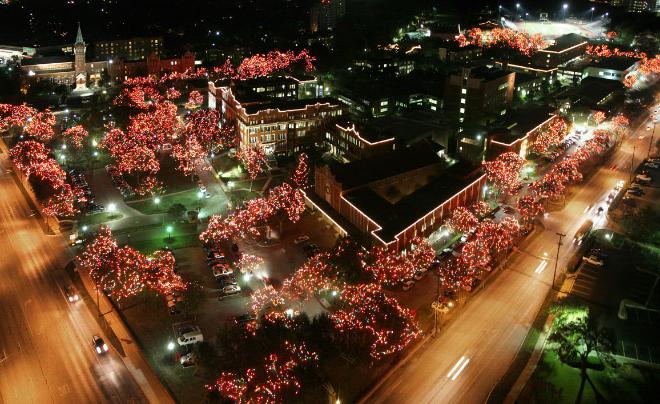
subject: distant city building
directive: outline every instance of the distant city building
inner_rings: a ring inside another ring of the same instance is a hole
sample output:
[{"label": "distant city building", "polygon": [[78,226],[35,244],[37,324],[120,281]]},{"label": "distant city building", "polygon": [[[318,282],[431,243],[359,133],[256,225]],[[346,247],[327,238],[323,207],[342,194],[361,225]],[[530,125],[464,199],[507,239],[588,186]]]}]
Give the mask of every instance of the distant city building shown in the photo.
[{"label": "distant city building", "polygon": [[348,120],[342,120],[327,128],[323,141],[329,146],[330,153],[340,159],[347,161],[359,160],[379,155],[395,149],[396,140],[393,135],[380,131],[370,130],[363,128]]},{"label": "distant city building", "polygon": [[25,57],[33,57],[36,53],[36,48],[18,46],[4,45],[0,45],[0,66],[4,65],[13,61],[19,62]]},{"label": "distant city building", "polygon": [[588,117],[594,112],[601,111],[608,113],[612,112],[617,109],[623,103],[624,97],[625,87],[622,83],[618,81],[594,77],[585,77],[577,87],[571,87],[563,91],[555,97],[557,106],[562,114],[571,115],[573,122],[585,122]]},{"label": "distant city building", "polygon": [[385,55],[372,55],[359,58],[354,61],[353,66],[356,70],[364,71],[370,74],[379,75],[391,75],[398,76],[410,74],[415,68],[414,61],[409,57],[402,55],[395,55],[387,54]]},{"label": "distant city building", "polygon": [[527,73],[516,73],[515,78],[515,94],[520,98],[524,99],[528,97],[532,97],[536,95],[541,91],[543,84],[543,77]]},{"label": "distant city building", "polygon": [[310,13],[310,30],[312,33],[328,31],[332,31],[336,28],[337,24],[346,14],[346,0],[330,0],[328,1],[324,1],[318,2],[312,6]]},{"label": "distant city building", "polygon": [[652,9],[655,4],[651,4],[656,0],[629,0],[628,2],[627,11],[632,13],[636,13],[647,12],[652,11]]},{"label": "distant city building", "polygon": [[375,245],[383,245],[393,250],[402,251],[407,249],[416,236],[435,240],[448,236],[449,232],[442,232],[443,223],[457,207],[469,205],[483,198],[483,187],[486,183],[486,179],[477,166],[449,163],[441,146],[430,142],[421,142],[406,148],[388,152],[377,156],[344,164],[317,166],[315,172],[314,191],[307,194],[308,203],[325,214],[342,234],[349,234],[370,240]]},{"label": "distant city building", "polygon": [[209,108],[220,108],[225,122],[235,125],[240,147],[247,147],[258,143],[264,146],[265,151],[269,154],[290,155],[312,146],[321,139],[325,130],[334,120],[342,115],[342,105],[334,98],[292,99],[275,99],[252,92],[242,90],[239,86],[224,83],[217,86],[213,82],[209,82]]},{"label": "distant city building", "polygon": [[121,82],[131,77],[146,76],[146,75],[159,77],[163,74],[175,72],[182,73],[189,69],[193,69],[195,65],[195,55],[187,50],[180,58],[171,58],[163,59],[155,53],[150,54],[146,60],[142,60],[126,61],[122,59],[107,60],[108,72],[111,79],[116,82]]},{"label": "distant city building", "polygon": [[161,56],[163,52],[163,39],[160,37],[134,37],[136,38],[107,40],[96,42],[94,46],[94,55],[97,60],[110,60],[123,59],[131,61],[136,60],[146,60],[152,53]]},{"label": "distant city building", "polygon": [[503,115],[511,106],[515,81],[515,73],[507,70],[483,66],[474,68],[462,68],[459,73],[451,74],[448,78],[444,98],[444,112],[450,116],[457,117],[460,124],[468,120],[478,120],[485,117]]},{"label": "distant city building", "polygon": [[70,85],[76,84],[76,88],[80,90],[85,89],[87,82],[94,82],[99,80],[103,71],[107,69],[107,63],[103,61],[99,62],[86,62],[86,45],[83,38],[80,26],[78,26],[76,40],[73,46],[73,55],[62,55],[42,57],[27,58],[23,58],[21,68],[26,77],[28,82],[32,81],[49,80],[57,84]]}]

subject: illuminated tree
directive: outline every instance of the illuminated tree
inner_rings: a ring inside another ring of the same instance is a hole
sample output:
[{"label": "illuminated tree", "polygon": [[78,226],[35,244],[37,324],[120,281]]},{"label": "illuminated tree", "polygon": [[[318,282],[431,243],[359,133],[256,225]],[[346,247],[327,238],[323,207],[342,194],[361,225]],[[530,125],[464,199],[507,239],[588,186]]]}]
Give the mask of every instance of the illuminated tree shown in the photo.
[{"label": "illuminated tree", "polygon": [[177,90],[173,87],[167,88],[165,98],[169,100],[174,100],[180,98],[182,94]]},{"label": "illuminated tree", "polygon": [[251,180],[250,190],[252,190],[252,182],[263,172],[265,167],[267,167],[267,159],[263,147],[258,143],[253,146],[246,147],[239,150],[237,157],[246,169]]},{"label": "illuminated tree", "polygon": [[370,250],[366,258],[366,263],[365,270],[370,273],[378,284],[392,286],[407,280],[412,279],[417,269],[411,260],[407,259],[407,257],[394,250],[390,250],[385,246],[378,245]]},{"label": "illuminated tree", "polygon": [[18,142],[10,151],[10,157],[16,168],[28,177],[32,174],[36,167],[48,160],[50,151],[43,143],[37,141],[29,140]]},{"label": "illuminated tree", "polygon": [[469,209],[478,217],[483,217],[491,211],[491,209],[487,202],[481,201],[479,201],[471,205]]},{"label": "illuminated tree", "polygon": [[293,275],[284,281],[282,291],[290,299],[304,301],[324,290],[342,287],[343,283],[339,281],[337,269],[331,263],[329,253],[319,253],[308,259],[302,266],[297,269]]},{"label": "illuminated tree", "polygon": [[356,349],[363,346],[369,350],[370,355],[373,360],[379,360],[387,356],[405,349],[410,343],[420,335],[420,330],[412,311],[403,307],[394,298],[387,297],[379,285],[371,283],[347,286],[338,296],[338,310],[331,314],[331,318],[340,341]]},{"label": "illuminated tree", "polygon": [[478,218],[468,209],[464,207],[457,207],[452,213],[448,221],[448,225],[453,231],[458,232],[466,233],[476,227],[478,223]]},{"label": "illuminated tree", "polygon": [[20,105],[4,104],[0,104],[0,132],[4,132],[13,127],[18,127],[22,128],[27,125],[29,119],[37,113],[37,110],[24,104]]},{"label": "illuminated tree", "polygon": [[77,125],[65,130],[62,134],[65,139],[69,139],[72,145],[77,149],[81,149],[83,145],[83,141],[87,138],[89,134],[87,130],[86,131],[82,125]]},{"label": "illuminated tree", "polygon": [[544,153],[551,147],[558,145],[565,137],[569,131],[569,127],[567,123],[564,119],[559,118],[554,120],[548,125],[542,129],[532,144],[531,148],[534,152],[539,154]]},{"label": "illuminated tree", "polygon": [[72,188],[69,184],[63,184],[54,195],[49,198],[43,206],[42,210],[45,215],[53,217],[71,217],[79,212],[75,205],[75,197]]},{"label": "illuminated tree", "polygon": [[270,285],[266,285],[266,286],[255,291],[251,295],[249,304],[250,308],[254,313],[257,316],[265,310],[272,308],[273,309],[281,308],[284,304],[284,298],[282,294],[276,290]]},{"label": "illuminated tree", "polygon": [[296,168],[291,178],[291,182],[298,188],[303,189],[307,187],[309,176],[308,156],[304,153],[300,153],[298,156]]},{"label": "illuminated tree", "polygon": [[196,167],[200,167],[209,168],[203,164],[207,156],[207,151],[198,141],[195,137],[187,137],[184,144],[177,144],[172,147],[172,156],[178,163],[178,169],[186,175],[190,175],[194,172]]},{"label": "illuminated tree", "polygon": [[487,178],[492,185],[506,195],[511,195],[516,192],[520,184],[519,177],[520,172],[526,161],[516,153],[512,152],[508,152],[502,154],[492,161],[485,161],[483,164]]},{"label": "illuminated tree", "polygon": [[202,94],[198,91],[194,90],[189,93],[189,96],[187,105],[191,108],[197,108],[203,104],[204,98]]},{"label": "illuminated tree", "polygon": [[517,204],[517,209],[520,214],[523,221],[526,225],[531,224],[533,220],[543,214],[545,210],[542,202],[531,195],[525,195],[518,199]]},{"label": "illuminated tree", "polygon": [[253,274],[258,272],[258,271],[264,263],[264,260],[260,257],[245,253],[241,253],[239,260],[236,262],[236,266],[242,274]]},{"label": "illuminated tree", "polygon": [[281,355],[272,353],[265,358],[261,368],[250,368],[246,370],[244,375],[238,375],[233,372],[223,372],[213,385],[206,385],[207,390],[219,392],[221,396],[240,404],[251,403],[264,403],[273,404],[285,402],[287,397],[294,396],[300,392],[301,386],[298,371],[305,368],[316,365],[318,361],[318,355],[314,352],[309,350],[304,343],[297,345],[285,341]]},{"label": "illuminated tree", "polygon": [[591,115],[596,125],[600,125],[606,118],[606,114],[604,112],[600,111],[597,111]]},{"label": "illuminated tree", "polygon": [[147,264],[145,270],[145,282],[147,287],[155,291],[162,296],[166,296],[175,292],[181,292],[186,290],[188,286],[186,282],[175,272],[176,264],[175,258],[171,251],[157,250],[151,257],[147,258]]},{"label": "illuminated tree", "polygon": [[38,112],[29,118],[27,119],[27,123],[25,126],[25,132],[30,136],[44,143],[48,142],[54,137],[54,126],[56,123],[56,117],[47,109],[42,112]]}]

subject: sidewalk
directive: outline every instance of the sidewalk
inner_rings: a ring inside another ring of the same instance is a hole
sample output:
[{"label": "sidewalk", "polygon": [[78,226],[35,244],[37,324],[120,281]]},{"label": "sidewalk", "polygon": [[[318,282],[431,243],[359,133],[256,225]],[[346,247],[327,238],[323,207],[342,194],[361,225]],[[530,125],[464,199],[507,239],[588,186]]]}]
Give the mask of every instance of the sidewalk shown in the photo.
[{"label": "sidewalk", "polygon": [[[100,295],[99,300],[101,313],[108,313],[104,315],[105,321],[115,334],[121,345],[120,356],[126,367],[142,390],[150,403],[173,403],[175,402],[170,393],[162,383],[147,361],[132,334],[109,300],[105,295]],[[78,271],[81,280],[90,296],[96,296],[95,287],[94,283],[84,271]]]}]

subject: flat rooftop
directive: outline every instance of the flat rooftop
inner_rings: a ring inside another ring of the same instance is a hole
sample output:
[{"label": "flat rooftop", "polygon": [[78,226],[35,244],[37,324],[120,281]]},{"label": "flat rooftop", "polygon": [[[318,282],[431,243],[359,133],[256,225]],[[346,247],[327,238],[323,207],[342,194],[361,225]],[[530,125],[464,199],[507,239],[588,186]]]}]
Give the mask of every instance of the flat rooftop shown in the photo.
[{"label": "flat rooftop", "polygon": [[552,117],[553,112],[555,112],[554,108],[547,106],[539,105],[535,105],[519,109],[510,111],[497,121],[492,127],[491,133],[494,133],[492,140],[508,144],[525,137],[528,132],[534,129]]},{"label": "flat rooftop", "polygon": [[[298,110],[303,109],[309,106],[320,104],[328,104],[336,106],[340,106],[341,104],[337,99],[330,97],[323,97],[319,98],[316,98],[296,100],[280,100],[276,99],[265,101],[251,103],[247,105],[242,105],[247,114],[254,114],[266,110],[279,110],[283,111],[292,110]],[[241,103],[241,98],[237,98]]]},{"label": "flat rooftop", "polygon": [[630,68],[638,62],[638,59],[631,58],[618,56],[606,58],[601,58],[598,60],[593,61],[586,66],[612,70],[620,71],[624,71]]},{"label": "flat rooftop", "polygon": [[562,52],[579,44],[587,42],[586,38],[580,35],[573,33],[569,33],[564,35],[563,35],[556,38],[554,44],[547,47],[541,50],[541,52]]}]

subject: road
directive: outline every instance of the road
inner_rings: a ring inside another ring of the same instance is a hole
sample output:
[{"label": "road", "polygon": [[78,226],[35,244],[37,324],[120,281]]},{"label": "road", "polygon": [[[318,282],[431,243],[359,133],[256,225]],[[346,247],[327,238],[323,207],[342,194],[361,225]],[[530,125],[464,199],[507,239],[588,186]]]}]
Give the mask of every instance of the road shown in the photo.
[{"label": "road", "polygon": [[[551,286],[558,238],[556,232],[567,234],[560,252],[558,267],[563,268],[576,247],[571,238],[586,218],[594,219],[595,228],[606,227],[606,216],[596,214],[597,206],[605,206],[606,197],[619,179],[627,180],[633,144],[642,147],[638,138],[644,129],[644,123],[639,131],[632,136],[615,152],[610,161],[597,170],[588,180],[581,184],[563,209],[549,214],[542,220],[544,228],[522,244],[519,250],[510,257],[505,270],[483,290],[471,300],[465,309],[434,339],[429,342],[402,366],[390,374],[375,392],[363,401],[371,403],[483,403],[495,385],[505,373],[518,351]],[[636,165],[641,161],[638,153]],[[616,164],[616,171],[610,168]]]},{"label": "road", "polygon": [[83,301],[73,304],[66,302],[62,289],[69,281],[68,276],[62,269],[70,257],[62,237],[44,235],[13,178],[5,172],[8,162],[3,159],[0,174],[0,244],[3,250],[0,256],[0,373],[0,403],[137,403],[148,402],[111,345],[108,355],[97,356],[91,346],[92,335],[103,333]]}]

